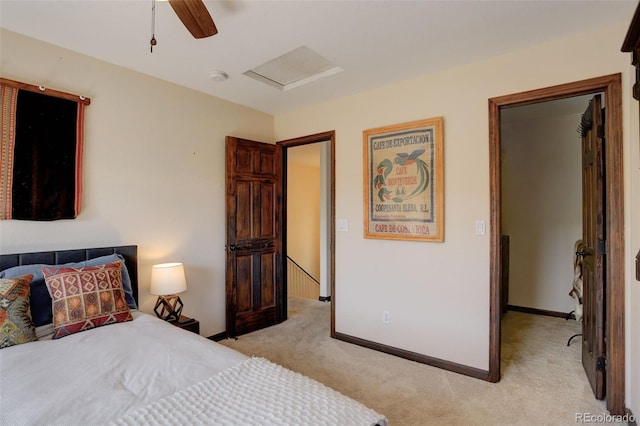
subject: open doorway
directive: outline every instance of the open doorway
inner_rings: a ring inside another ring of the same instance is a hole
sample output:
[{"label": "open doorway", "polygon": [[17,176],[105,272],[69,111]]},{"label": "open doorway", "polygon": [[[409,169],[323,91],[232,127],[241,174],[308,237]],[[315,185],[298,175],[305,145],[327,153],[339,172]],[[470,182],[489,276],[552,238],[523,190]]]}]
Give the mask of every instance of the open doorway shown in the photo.
[{"label": "open doorway", "polygon": [[325,141],[288,148],[286,156],[286,176],[287,246],[287,293],[289,297],[299,297],[308,299],[330,301],[326,268],[320,268],[326,265],[326,236],[327,204],[322,202],[327,185],[326,175],[323,171],[323,157],[329,142]]},{"label": "open doorway", "polygon": [[607,119],[604,129],[607,142],[604,154],[603,166],[606,177],[605,197],[607,246],[606,279],[606,327],[604,331],[607,341],[606,387],[607,391],[607,407],[612,414],[623,414],[625,409],[624,403],[625,381],[624,326],[624,239],[622,148],[621,74],[617,74],[546,88],[489,99],[491,240],[490,255],[490,328],[489,381],[500,381],[502,290],[502,271],[501,238],[502,234],[501,153],[502,144],[500,130],[502,112],[509,108],[541,102],[604,92]]},{"label": "open doorway", "polygon": [[575,244],[582,236],[582,183],[581,136],[578,129],[583,114],[591,99],[591,94],[509,108],[501,111],[501,216],[503,256],[503,270],[508,269],[508,275],[503,276],[503,297],[509,310],[566,318],[569,313],[575,309],[575,300],[568,295],[574,278]]},{"label": "open doorway", "polygon": [[[502,374],[508,377],[514,372],[524,369],[539,376],[547,388],[558,386],[557,379],[561,378],[562,388],[576,384],[571,394],[578,398],[590,398],[591,388],[581,385],[588,382],[589,377],[580,363],[583,340],[582,329],[582,299],[582,267],[576,254],[577,240],[583,241],[583,161],[582,142],[583,116],[592,101],[593,95],[585,95],[501,109],[501,205],[503,292],[501,350]],[[545,370],[537,371],[536,356],[550,361]],[[574,285],[580,285],[580,297],[575,299],[569,295]],[[597,399],[602,399],[603,387],[597,385]]]},{"label": "open doorway", "polygon": [[[335,238],[334,228],[335,214],[335,132],[331,131],[317,134],[278,142],[284,149],[283,162],[284,166],[283,199],[285,207],[284,228],[283,236],[284,242],[284,254],[287,264],[285,275],[285,282],[295,284],[290,279],[289,274],[298,274],[304,284],[317,285],[312,281],[317,281],[318,300],[335,302],[334,292]],[[307,228],[316,226],[310,222],[305,225],[304,221],[299,225],[312,235],[318,235],[313,241],[301,242],[296,238],[289,238],[289,234],[295,232],[297,224],[294,219],[288,227],[290,215],[304,211],[305,207],[299,203],[305,203],[305,196],[297,197],[289,191],[295,191],[297,182],[289,182],[289,173],[304,173],[304,163],[311,161],[317,164],[317,179],[318,189],[311,191],[317,199],[317,211],[310,214],[317,216],[317,229],[313,230]],[[288,160],[289,156],[301,158],[314,154],[319,157],[313,160],[300,160],[302,167],[290,166]],[[334,318],[334,304],[331,303],[331,337],[335,334]],[[297,262],[289,253],[290,249],[299,253],[304,260]],[[318,277],[313,277],[313,273],[308,273],[302,263],[310,269],[316,268]],[[295,202],[289,203],[289,196],[296,198]],[[304,244],[313,244],[317,246],[310,248]],[[317,266],[313,265],[317,252]],[[296,210],[289,211],[290,204]]]}]

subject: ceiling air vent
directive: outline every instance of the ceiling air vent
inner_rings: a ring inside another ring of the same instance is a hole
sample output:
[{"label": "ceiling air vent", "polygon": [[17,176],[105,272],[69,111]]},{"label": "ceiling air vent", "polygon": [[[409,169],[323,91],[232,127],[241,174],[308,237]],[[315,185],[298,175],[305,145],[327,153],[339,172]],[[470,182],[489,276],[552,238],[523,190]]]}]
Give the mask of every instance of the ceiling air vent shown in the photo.
[{"label": "ceiling air vent", "polygon": [[243,73],[247,76],[284,91],[288,90],[337,73],[344,70],[337,66],[305,46],[302,46]]}]

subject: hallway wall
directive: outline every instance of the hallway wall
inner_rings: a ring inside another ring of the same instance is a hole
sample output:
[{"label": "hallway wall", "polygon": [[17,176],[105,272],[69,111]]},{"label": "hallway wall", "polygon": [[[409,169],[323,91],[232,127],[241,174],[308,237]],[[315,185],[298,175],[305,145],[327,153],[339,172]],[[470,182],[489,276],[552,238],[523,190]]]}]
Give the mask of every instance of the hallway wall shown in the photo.
[{"label": "hallway wall", "polygon": [[320,280],[320,177],[319,156],[313,160],[318,164],[303,163],[296,155],[302,147],[288,149],[287,154],[288,158],[287,171],[287,255],[292,259],[314,278]]},{"label": "hallway wall", "polygon": [[[524,307],[567,313],[574,310],[574,300],[568,296],[573,280],[574,243],[582,235],[581,154],[580,137],[576,130],[581,114],[575,113],[560,116],[550,115],[525,117],[512,121],[519,110],[537,108],[542,105],[534,105],[504,110],[502,114],[502,217],[503,234],[510,236],[509,271],[509,304]],[[548,104],[547,108],[550,112],[552,107]]]}]

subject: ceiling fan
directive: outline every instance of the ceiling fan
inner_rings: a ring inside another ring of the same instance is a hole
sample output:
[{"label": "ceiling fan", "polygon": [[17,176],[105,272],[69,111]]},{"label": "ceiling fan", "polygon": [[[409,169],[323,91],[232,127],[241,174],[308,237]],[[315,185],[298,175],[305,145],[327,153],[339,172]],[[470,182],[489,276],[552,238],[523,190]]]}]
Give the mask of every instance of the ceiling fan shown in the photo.
[{"label": "ceiling fan", "polygon": [[[187,29],[197,39],[209,37],[219,33],[205,5],[203,0],[168,0],[175,13]],[[152,23],[151,28],[152,36],[150,41],[151,53],[153,53],[153,47],[157,45],[157,41],[155,37],[155,0],[152,0]]]},{"label": "ceiling fan", "polygon": [[218,33],[218,31],[211,16],[206,7],[203,0],[169,0],[169,3],[178,17],[193,36],[198,39],[212,36]]}]

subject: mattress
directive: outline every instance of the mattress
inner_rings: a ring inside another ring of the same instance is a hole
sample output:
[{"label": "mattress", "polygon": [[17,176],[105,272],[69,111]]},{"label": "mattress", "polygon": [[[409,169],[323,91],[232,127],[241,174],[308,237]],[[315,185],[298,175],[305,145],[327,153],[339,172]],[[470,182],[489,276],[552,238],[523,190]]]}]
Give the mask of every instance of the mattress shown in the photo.
[{"label": "mattress", "polygon": [[[22,344],[0,350],[0,425],[172,424],[184,424],[188,416],[193,416],[192,424],[305,424],[304,413],[313,424],[336,424],[347,418],[347,424],[387,424],[384,416],[343,395],[310,379],[264,360],[252,358],[193,333],[188,332],[145,313],[134,311],[132,321],[100,327],[53,340],[42,336],[39,341]],[[280,404],[291,409],[277,411]],[[262,395],[257,391],[246,390],[262,388]],[[342,412],[347,417],[334,417]]]}]

